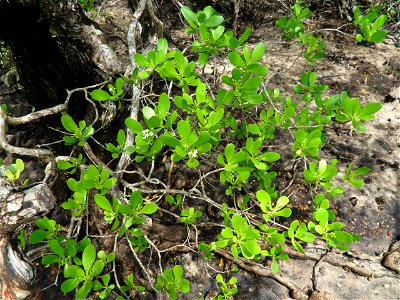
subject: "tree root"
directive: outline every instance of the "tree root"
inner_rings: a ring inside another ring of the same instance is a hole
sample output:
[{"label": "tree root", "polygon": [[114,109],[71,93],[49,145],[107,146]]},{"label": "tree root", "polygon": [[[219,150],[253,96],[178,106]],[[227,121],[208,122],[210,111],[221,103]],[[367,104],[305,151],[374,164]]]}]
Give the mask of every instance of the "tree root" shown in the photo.
[{"label": "tree root", "polygon": [[308,299],[308,295],[303,291],[293,282],[288,278],[285,277],[281,274],[275,273],[271,270],[260,264],[256,263],[240,258],[236,259],[228,253],[228,251],[221,249],[216,249],[215,252],[221,255],[230,261],[236,264],[244,270],[260,276],[267,277],[273,279],[284,286],[290,290],[291,297],[295,299],[304,300]]},{"label": "tree root", "polygon": [[19,155],[30,156],[39,157],[46,161],[50,161],[51,160],[53,156],[53,152],[49,150],[43,149],[31,149],[20,147],[13,146],[7,143],[5,137],[5,131],[6,121],[7,117],[6,116],[2,110],[0,110],[0,147],[2,148],[9,153],[17,154]]},{"label": "tree root", "polygon": [[[349,270],[358,275],[369,278],[393,277],[397,278],[398,277],[395,272],[389,270],[381,265],[380,259],[373,260],[371,259],[348,257],[343,254],[345,253],[330,252],[324,257],[324,262],[336,266],[345,268]],[[285,247],[285,252],[292,258],[298,259],[307,260],[319,261],[323,255],[325,250],[321,249],[314,249],[313,252],[308,251],[303,254],[292,249],[288,247]]]}]

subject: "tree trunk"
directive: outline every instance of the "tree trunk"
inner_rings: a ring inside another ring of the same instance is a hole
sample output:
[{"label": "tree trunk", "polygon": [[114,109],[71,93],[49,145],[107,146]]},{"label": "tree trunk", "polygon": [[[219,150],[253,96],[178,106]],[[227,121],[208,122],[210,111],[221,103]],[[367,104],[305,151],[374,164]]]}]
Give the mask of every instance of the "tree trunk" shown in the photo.
[{"label": "tree trunk", "polygon": [[[85,15],[77,1],[71,0],[42,0],[38,1],[6,0],[0,0],[0,37],[11,49],[14,64],[19,78],[19,82],[29,94],[33,105],[37,108],[42,108],[63,102],[66,96],[66,89],[85,86],[98,82],[109,76],[122,71],[120,63],[113,50],[102,43],[103,35],[97,24]],[[99,57],[99,51],[104,53],[109,50],[104,57]]]},{"label": "tree trunk", "polygon": [[[18,76],[18,82],[27,93],[28,100],[37,110],[52,107],[66,101],[67,90],[92,85],[103,81],[119,73],[125,73],[131,66],[130,54],[134,49],[129,46],[146,46],[148,38],[154,33],[149,13],[140,14],[140,28],[136,26],[134,13],[139,3],[144,4],[144,0],[138,1],[105,1],[100,13],[85,13],[77,0],[0,0],[0,38],[11,51],[12,63]],[[23,259],[13,247],[10,238],[19,227],[31,222],[41,214],[54,208],[55,199],[48,186],[44,184],[37,185],[20,193],[14,193],[0,182],[0,299],[23,299],[29,294],[28,287],[34,279],[34,267]],[[87,101],[74,95],[66,109],[84,114]],[[1,145],[8,145],[3,134]],[[129,31],[131,37],[138,37],[129,43]],[[29,157],[29,153],[20,153]]]},{"label": "tree trunk", "polygon": [[45,184],[39,184],[21,192],[13,192],[6,186],[4,181],[0,181],[0,186],[0,250],[0,283],[1,299],[5,300],[18,299],[24,299],[29,293],[27,289],[34,279],[34,269],[33,265],[22,258],[18,252],[14,250],[9,238],[17,229],[33,221],[35,217],[49,211],[54,208],[55,202],[55,198],[49,187]]}]

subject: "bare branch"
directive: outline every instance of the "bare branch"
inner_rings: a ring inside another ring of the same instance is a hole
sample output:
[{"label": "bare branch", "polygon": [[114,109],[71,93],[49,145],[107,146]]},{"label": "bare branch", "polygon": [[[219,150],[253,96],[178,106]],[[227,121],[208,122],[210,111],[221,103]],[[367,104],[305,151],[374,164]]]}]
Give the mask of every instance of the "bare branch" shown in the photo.
[{"label": "bare branch", "polygon": [[5,137],[5,130],[6,120],[7,118],[2,110],[0,110],[0,147],[7,151],[7,152],[23,156],[28,156],[39,157],[43,159],[43,160],[47,162],[53,159],[53,152],[49,150],[43,149],[32,149],[20,147],[13,146],[7,143]]}]

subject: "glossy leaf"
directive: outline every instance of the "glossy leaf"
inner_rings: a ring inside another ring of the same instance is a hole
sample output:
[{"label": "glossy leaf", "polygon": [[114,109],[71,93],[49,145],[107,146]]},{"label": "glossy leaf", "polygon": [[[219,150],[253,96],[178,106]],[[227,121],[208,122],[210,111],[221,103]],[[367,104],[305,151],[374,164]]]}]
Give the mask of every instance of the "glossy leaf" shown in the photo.
[{"label": "glossy leaf", "polygon": [[103,90],[98,89],[91,92],[91,96],[94,100],[99,101],[103,101],[112,100],[113,98],[110,94]]}]

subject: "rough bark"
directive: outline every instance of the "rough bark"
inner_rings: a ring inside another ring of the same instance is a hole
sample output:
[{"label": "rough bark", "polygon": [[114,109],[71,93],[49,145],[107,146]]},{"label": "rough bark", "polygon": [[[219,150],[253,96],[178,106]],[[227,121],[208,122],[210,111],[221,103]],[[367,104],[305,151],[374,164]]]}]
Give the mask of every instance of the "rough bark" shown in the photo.
[{"label": "rough bark", "polygon": [[[130,42],[136,47],[142,48],[147,46],[147,39],[153,32],[149,13],[141,15],[140,26],[136,26],[139,20],[134,20],[139,1],[105,1],[101,14],[85,14],[76,0],[0,0],[0,38],[11,50],[13,64],[20,84],[26,92],[32,105],[36,108],[36,112],[19,118],[8,117],[0,111],[1,121],[0,147],[8,153],[31,156],[43,159],[43,155],[38,155],[37,151],[42,151],[49,160],[55,159],[52,151],[43,149],[32,149],[16,147],[7,143],[5,131],[6,124],[20,125],[62,111],[84,115],[87,102],[74,95],[74,99],[70,99],[72,94],[66,91],[99,83],[118,73],[124,73],[131,68],[131,60],[128,55],[132,50],[127,36],[129,29],[136,31],[132,36],[138,40]],[[1,181],[0,189],[0,300],[23,299],[29,294],[28,287],[34,280],[34,267],[22,258],[11,242],[11,238],[20,227],[35,220],[38,216],[53,209],[55,202],[54,196],[46,184],[40,184],[20,192],[12,191],[6,182]]]},{"label": "rough bark", "polygon": [[[116,62],[111,60],[107,63],[92,59],[97,53],[104,48],[98,35],[102,35],[91,20],[86,17],[77,1],[42,0],[38,1],[23,1],[19,0],[9,1],[1,0],[0,5],[0,37],[11,49],[20,84],[28,91],[34,105],[38,108],[46,107],[63,102],[66,96],[66,89],[70,89],[91,84],[119,71],[115,66]],[[113,53],[107,55],[112,57]]]},{"label": "rough bark", "polygon": [[34,266],[29,262],[23,259],[17,250],[16,251],[10,241],[10,237],[17,228],[25,225],[34,220],[38,216],[53,209],[55,202],[55,198],[49,187],[44,184],[39,184],[21,192],[14,192],[2,182],[0,185],[0,285],[1,299],[5,300],[20,299],[24,299],[29,293],[28,288],[35,278],[35,273]]}]

